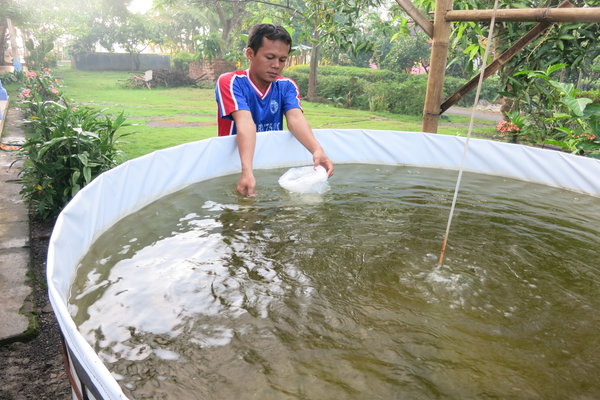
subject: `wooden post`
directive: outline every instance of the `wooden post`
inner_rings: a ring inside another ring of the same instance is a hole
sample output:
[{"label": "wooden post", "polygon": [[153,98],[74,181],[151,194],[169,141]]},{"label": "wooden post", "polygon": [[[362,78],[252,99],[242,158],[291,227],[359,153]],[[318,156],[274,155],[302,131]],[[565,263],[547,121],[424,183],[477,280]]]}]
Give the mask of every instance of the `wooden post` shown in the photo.
[{"label": "wooden post", "polygon": [[423,132],[437,133],[438,124],[440,115],[440,106],[442,95],[448,51],[451,23],[447,22],[445,17],[447,12],[452,9],[452,0],[436,0],[436,7],[434,17],[433,43],[432,47],[428,80],[423,116],[423,121],[422,128]]}]

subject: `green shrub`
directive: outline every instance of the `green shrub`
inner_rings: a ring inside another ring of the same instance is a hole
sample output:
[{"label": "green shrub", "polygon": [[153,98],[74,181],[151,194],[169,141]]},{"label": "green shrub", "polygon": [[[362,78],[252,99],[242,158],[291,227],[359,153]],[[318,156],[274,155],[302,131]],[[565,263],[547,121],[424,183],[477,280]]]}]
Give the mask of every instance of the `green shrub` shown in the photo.
[{"label": "green shrub", "polygon": [[580,98],[587,98],[591,99],[594,104],[600,104],[600,90],[583,90],[577,92],[577,97]]},{"label": "green shrub", "polygon": [[[386,70],[379,70],[367,68],[340,66],[319,66],[318,73],[317,95],[334,103],[339,106],[366,109],[372,109],[372,103],[373,84],[384,82],[382,88],[391,85],[396,85],[407,80],[410,75],[403,73],[398,73]],[[309,65],[297,65],[284,70],[284,75],[294,80],[298,85],[303,96],[308,92]]]},{"label": "green shrub", "polygon": [[24,78],[24,74],[23,71],[12,71],[14,72],[1,73],[0,76],[0,82],[1,80],[3,86],[7,84],[13,83],[22,82]]},{"label": "green shrub", "polygon": [[583,78],[580,83],[581,85],[580,87],[584,90],[596,90],[596,91],[600,90],[600,79],[588,78]]},{"label": "green shrub", "polygon": [[121,160],[120,152],[116,149],[118,129],[126,124],[123,113],[113,118],[103,115],[101,111],[88,108],[80,108],[69,105],[58,88],[60,83],[52,77],[50,69],[45,69],[41,72],[26,72],[23,82],[25,86],[19,95],[24,113],[28,118],[31,129],[22,148],[19,153],[19,157],[24,160],[21,176],[22,187],[21,194],[38,216],[43,219],[53,219],[78,191],[101,173],[117,165]]},{"label": "green shrub", "polygon": [[[363,79],[370,82],[374,82],[382,80],[402,80],[405,78],[406,74],[397,73],[389,70],[365,68],[349,66],[334,66],[326,65],[324,66],[319,66],[318,71],[319,78],[333,75],[338,76],[352,76]],[[309,74],[309,65],[297,65],[291,67],[284,71],[284,75],[288,76],[290,71],[301,74]]]},{"label": "green shrub", "polygon": [[322,78],[319,82],[317,91],[319,96],[329,100],[337,105],[349,108],[364,108],[368,107],[368,98],[365,96],[366,92],[367,81],[355,76],[345,76],[331,75]]},{"label": "green shrub", "polygon": [[19,154],[24,161],[21,173],[22,188],[21,193],[40,218],[45,219],[54,218],[78,191],[101,173],[117,165],[120,160],[120,154],[115,146],[117,142],[117,130],[124,125],[125,119],[123,112],[112,119],[99,111],[87,108],[68,107],[53,101],[37,103],[35,109],[37,114],[31,117],[33,131],[28,137]]},{"label": "green shrub", "polygon": [[369,111],[386,111],[403,114],[414,115],[421,115],[423,110],[425,96],[427,84],[427,77],[424,75],[412,75],[404,82],[377,82],[369,86],[367,92]]},{"label": "green shrub", "polygon": [[407,80],[399,84],[392,98],[390,98],[390,111],[395,113],[413,115],[422,115],[425,101],[425,96],[427,88],[427,75],[410,75]]},{"label": "green shrub", "polygon": [[[339,66],[321,66],[318,70],[318,77],[317,92],[318,96],[327,99],[339,106],[357,108],[374,111],[388,111],[401,114],[418,115],[422,114],[424,104],[428,78],[426,74],[414,75],[386,70],[378,70],[367,68]],[[309,67],[305,64],[291,67],[285,71],[284,75],[294,80],[298,85],[302,94],[306,95],[308,88]],[[499,78],[490,76],[483,84],[480,99],[493,103],[497,98],[499,90]],[[448,76],[445,81],[444,88],[445,97],[449,96],[466,83],[464,79]],[[471,106],[476,92],[472,91],[457,103],[463,106]]]},{"label": "green shrub", "polygon": [[185,52],[178,52],[173,54],[171,58],[174,69],[188,73],[190,63],[195,60],[195,55]]},{"label": "green shrub", "polygon": [[370,84],[367,90],[368,103],[370,111],[392,111],[392,109],[397,108],[396,105],[400,98],[402,84],[395,82],[375,82],[377,83]]},{"label": "green shrub", "polygon": [[[483,81],[479,99],[480,101],[484,100],[493,103],[497,100],[500,89],[499,86],[499,80],[498,76],[492,76]],[[453,94],[468,81],[467,80],[451,76],[446,76],[444,83],[444,97],[446,98]],[[474,88],[461,99],[456,105],[467,107],[473,106],[476,92],[476,88]]]},{"label": "green shrub", "polygon": [[20,92],[19,97],[23,111],[25,116],[35,115],[38,104],[47,101],[53,101],[62,102],[64,101],[62,93],[60,89],[61,85],[59,81],[51,75],[51,70],[45,67],[41,72],[31,71],[25,73],[23,80],[24,87]]},{"label": "green shrub", "polygon": [[29,53],[25,56],[25,60],[30,70],[40,70],[51,67],[56,67],[58,60],[57,54],[53,52],[54,48],[54,41],[50,38],[46,38],[34,42],[31,38],[24,43]]}]

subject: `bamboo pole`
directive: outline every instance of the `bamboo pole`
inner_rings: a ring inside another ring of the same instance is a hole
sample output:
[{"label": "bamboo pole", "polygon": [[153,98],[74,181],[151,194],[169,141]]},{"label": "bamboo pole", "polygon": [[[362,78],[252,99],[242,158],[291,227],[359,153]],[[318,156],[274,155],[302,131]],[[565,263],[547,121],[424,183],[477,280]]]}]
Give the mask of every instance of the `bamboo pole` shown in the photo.
[{"label": "bamboo pole", "polygon": [[[496,22],[545,22],[549,23],[558,22],[600,22],[600,7],[589,8],[544,8],[522,9],[497,9]],[[445,18],[447,22],[470,21],[479,21],[488,22],[491,20],[492,10],[452,10],[446,13]]]},{"label": "bamboo pole", "polygon": [[431,38],[433,37],[433,25],[430,19],[424,16],[419,9],[415,7],[413,3],[409,0],[395,0],[413,20],[416,24],[420,26],[427,35]]},{"label": "bamboo pole", "polygon": [[427,89],[423,114],[423,121],[422,128],[423,132],[437,133],[440,111],[440,107],[447,60],[451,23],[446,21],[445,16],[448,11],[452,9],[452,0],[436,0],[436,7],[434,15],[433,36],[433,41],[430,62],[430,68],[428,78]]},{"label": "bamboo pole", "polygon": [[[553,24],[546,22],[541,22],[533,28],[516,42],[510,48],[506,50],[487,67],[484,72],[484,79],[485,79],[494,74],[529,43],[535,39]],[[479,78],[479,73],[459,89],[443,103],[440,108],[440,112],[443,113],[462,98],[470,91],[477,86]],[[565,0],[556,7],[561,8],[569,8],[574,6],[569,0]]]}]

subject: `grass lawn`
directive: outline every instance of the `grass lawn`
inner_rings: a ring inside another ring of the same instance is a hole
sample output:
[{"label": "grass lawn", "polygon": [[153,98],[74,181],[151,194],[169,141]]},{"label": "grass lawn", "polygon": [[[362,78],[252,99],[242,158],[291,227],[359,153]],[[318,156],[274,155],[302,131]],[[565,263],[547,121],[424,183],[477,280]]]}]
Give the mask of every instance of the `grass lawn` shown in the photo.
[{"label": "grass lawn", "polygon": [[[121,85],[133,74],[125,72],[103,71],[77,71],[63,66],[55,70],[55,75],[63,80],[63,89],[67,97],[77,103],[103,109],[111,115],[124,111],[131,126],[123,128],[120,133],[134,133],[123,138],[120,147],[130,159],[163,148],[216,136],[216,105],[213,89],[184,88],[128,89]],[[325,128],[354,128],[412,131],[421,131],[421,117],[338,108],[331,105],[303,101],[306,118],[314,129]],[[452,116],[440,121],[439,134],[467,135],[468,117]],[[495,123],[488,121],[476,121],[477,129],[473,135],[489,136],[494,134]]]}]

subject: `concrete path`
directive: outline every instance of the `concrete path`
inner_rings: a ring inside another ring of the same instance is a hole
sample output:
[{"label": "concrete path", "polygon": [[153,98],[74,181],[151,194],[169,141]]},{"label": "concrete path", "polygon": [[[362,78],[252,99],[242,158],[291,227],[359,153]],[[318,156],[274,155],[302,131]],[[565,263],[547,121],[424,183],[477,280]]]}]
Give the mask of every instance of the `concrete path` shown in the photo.
[{"label": "concrete path", "polygon": [[[503,120],[503,116],[501,112],[493,110],[478,109],[475,110],[475,119],[485,120],[490,121],[499,122]],[[467,117],[471,116],[472,109],[466,107],[452,106],[444,113],[451,115],[458,115]]]},{"label": "concrete path", "polygon": [[[0,344],[23,339],[27,337],[32,316],[26,314],[25,305],[29,303],[28,297],[32,291],[28,276],[30,261],[29,234],[29,221],[27,208],[19,193],[22,187],[17,181],[21,165],[17,159],[15,151],[0,150]],[[0,112],[3,117],[0,121],[0,142],[4,145],[22,144],[24,140],[24,133],[21,122],[22,118],[20,110],[12,108],[6,111],[8,104],[0,104]]]}]

